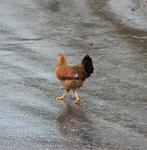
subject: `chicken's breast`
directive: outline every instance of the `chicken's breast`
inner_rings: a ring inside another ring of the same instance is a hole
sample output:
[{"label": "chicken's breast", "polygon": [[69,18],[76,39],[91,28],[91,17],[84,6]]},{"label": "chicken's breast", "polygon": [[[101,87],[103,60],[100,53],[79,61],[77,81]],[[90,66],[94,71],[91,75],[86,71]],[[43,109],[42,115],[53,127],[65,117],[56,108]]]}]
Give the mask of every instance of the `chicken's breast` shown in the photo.
[{"label": "chicken's breast", "polygon": [[57,78],[61,81],[66,88],[70,90],[71,89],[73,90],[81,87],[82,85],[83,87],[83,81],[84,81],[86,77],[85,76],[84,66],[80,64],[79,65],[73,66],[61,66],[56,69],[56,74]]}]

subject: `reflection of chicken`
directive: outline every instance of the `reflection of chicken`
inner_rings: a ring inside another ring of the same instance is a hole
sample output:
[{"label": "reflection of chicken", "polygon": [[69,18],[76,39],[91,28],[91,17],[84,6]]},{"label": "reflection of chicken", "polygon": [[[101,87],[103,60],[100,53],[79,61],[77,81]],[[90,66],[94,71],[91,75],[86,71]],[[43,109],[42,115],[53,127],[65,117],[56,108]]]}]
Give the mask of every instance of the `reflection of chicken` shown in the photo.
[{"label": "reflection of chicken", "polygon": [[91,59],[88,54],[85,56],[80,64],[73,66],[67,64],[66,59],[64,54],[60,54],[57,61],[56,74],[57,78],[62,82],[66,89],[63,95],[59,97],[56,98],[59,100],[64,100],[65,97],[70,90],[72,90],[74,93],[76,97],[75,103],[77,104],[80,103],[80,99],[76,90],[79,88],[83,86],[83,82],[84,82],[86,78],[91,77],[89,76],[93,73],[94,67],[93,69],[93,64]]}]

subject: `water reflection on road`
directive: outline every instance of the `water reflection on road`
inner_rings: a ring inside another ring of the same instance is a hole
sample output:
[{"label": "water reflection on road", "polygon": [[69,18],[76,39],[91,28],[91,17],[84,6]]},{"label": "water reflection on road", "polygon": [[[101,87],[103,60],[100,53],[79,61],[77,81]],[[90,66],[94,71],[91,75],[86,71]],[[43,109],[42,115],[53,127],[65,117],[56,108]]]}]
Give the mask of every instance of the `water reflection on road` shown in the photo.
[{"label": "water reflection on road", "polygon": [[[0,5],[0,107],[0,149],[27,149],[42,150],[51,149],[76,150],[105,149],[114,150],[122,149],[143,150],[147,149],[147,101],[146,103],[147,95],[147,55],[146,51],[147,45],[147,33],[141,30],[137,30],[120,21],[121,15],[117,18],[110,9],[108,1],[64,0],[27,0],[23,1],[17,0],[13,1],[5,0],[1,0]],[[95,71],[91,78],[85,82],[84,87],[79,91],[81,99],[81,105],[77,106],[73,104],[73,96],[71,92],[63,102],[56,101],[56,96],[61,94],[64,89],[56,79],[54,72],[58,53],[65,51],[69,63],[79,63],[84,55],[89,54],[93,59]]]}]

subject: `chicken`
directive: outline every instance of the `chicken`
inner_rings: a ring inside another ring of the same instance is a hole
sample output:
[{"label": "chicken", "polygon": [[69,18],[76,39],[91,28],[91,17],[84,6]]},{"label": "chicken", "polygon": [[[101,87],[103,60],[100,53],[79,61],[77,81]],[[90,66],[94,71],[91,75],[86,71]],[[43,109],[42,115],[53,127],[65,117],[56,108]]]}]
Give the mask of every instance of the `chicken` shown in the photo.
[{"label": "chicken", "polygon": [[57,97],[58,100],[64,100],[65,97],[71,89],[74,93],[76,98],[75,103],[76,104],[80,104],[80,98],[77,92],[77,88],[78,89],[83,86],[84,81],[92,74],[94,69],[93,66],[92,59],[88,56],[90,55],[86,55],[81,62],[82,63],[72,66],[67,63],[65,55],[63,54],[64,53],[60,54],[57,60],[56,71],[56,75],[57,77],[62,83],[65,88],[64,94],[61,96]]}]

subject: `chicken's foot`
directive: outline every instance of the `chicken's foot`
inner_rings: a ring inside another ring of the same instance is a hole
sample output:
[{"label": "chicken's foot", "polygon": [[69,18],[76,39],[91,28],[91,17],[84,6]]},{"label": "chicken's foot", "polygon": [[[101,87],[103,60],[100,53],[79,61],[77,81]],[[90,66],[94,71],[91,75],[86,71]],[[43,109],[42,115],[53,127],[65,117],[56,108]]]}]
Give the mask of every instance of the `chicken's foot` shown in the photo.
[{"label": "chicken's foot", "polygon": [[57,99],[60,100],[64,100],[65,96],[69,93],[67,92],[69,91],[65,90],[63,95],[62,96],[58,96]]},{"label": "chicken's foot", "polygon": [[78,91],[74,91],[74,92],[76,99],[74,103],[76,104],[80,104],[80,98],[77,92]]}]

